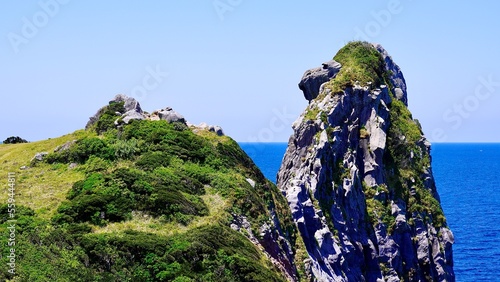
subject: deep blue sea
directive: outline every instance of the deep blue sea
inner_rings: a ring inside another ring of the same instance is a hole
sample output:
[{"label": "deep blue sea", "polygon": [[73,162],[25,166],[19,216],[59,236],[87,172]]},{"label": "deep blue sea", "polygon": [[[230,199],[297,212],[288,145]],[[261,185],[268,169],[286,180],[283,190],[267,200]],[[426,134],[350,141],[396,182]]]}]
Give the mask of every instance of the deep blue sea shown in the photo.
[{"label": "deep blue sea", "polygon": [[[500,144],[477,143],[448,144],[441,143],[432,145],[432,165],[437,187],[448,223],[455,237],[454,252],[454,268],[457,281],[500,281]],[[240,143],[241,147],[245,150],[263,172],[267,178],[275,182],[282,158],[287,147],[287,143]]]}]

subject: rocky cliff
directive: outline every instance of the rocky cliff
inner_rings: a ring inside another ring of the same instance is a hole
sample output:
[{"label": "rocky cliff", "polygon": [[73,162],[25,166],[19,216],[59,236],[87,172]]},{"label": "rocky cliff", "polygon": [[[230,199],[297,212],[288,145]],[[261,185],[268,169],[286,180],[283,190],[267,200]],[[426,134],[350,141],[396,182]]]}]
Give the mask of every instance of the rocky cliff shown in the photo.
[{"label": "rocky cliff", "polygon": [[400,69],[382,47],[364,42],[351,42],[341,49],[332,60],[306,72],[299,85],[309,103],[308,107],[293,125],[293,132],[278,175],[278,186],[287,199],[295,222],[307,249],[307,257],[303,262],[307,276],[314,281],[454,281],[452,249],[453,235],[447,225],[440,204],[431,168],[430,144],[423,135],[420,125],[412,116],[407,107],[407,92],[405,80]]}]

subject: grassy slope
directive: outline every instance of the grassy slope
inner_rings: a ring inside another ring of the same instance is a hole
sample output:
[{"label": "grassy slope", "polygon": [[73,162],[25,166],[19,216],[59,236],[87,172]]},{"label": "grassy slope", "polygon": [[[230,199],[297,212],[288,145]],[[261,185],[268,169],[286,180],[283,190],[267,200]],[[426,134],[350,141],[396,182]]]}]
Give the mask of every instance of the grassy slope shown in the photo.
[{"label": "grassy slope", "polygon": [[[15,201],[36,211],[39,216],[47,219],[53,216],[58,205],[66,196],[73,183],[84,178],[84,172],[69,169],[68,166],[58,165],[53,165],[42,163],[35,167],[24,170],[19,169],[23,166],[30,166],[31,161],[37,152],[53,152],[55,148],[67,142],[92,134],[81,130],[61,137],[31,143],[13,144],[0,144],[0,174],[3,178],[0,183],[7,184],[7,174],[11,172],[16,173],[17,183]],[[0,193],[0,203],[6,203],[7,197],[7,193]]]}]

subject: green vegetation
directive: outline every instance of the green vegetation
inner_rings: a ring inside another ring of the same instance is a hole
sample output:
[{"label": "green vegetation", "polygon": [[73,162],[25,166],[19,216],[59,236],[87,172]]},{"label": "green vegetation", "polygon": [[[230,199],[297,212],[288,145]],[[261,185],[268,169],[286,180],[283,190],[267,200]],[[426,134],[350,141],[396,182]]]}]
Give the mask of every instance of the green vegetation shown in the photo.
[{"label": "green vegetation", "polygon": [[102,110],[99,120],[96,122],[95,127],[95,131],[100,134],[104,133],[106,131],[114,128],[115,127],[114,122],[121,116],[116,113],[120,113],[123,114],[125,110],[124,106],[124,102],[110,102],[108,106],[103,109]]},{"label": "green vegetation", "polygon": [[[17,241],[16,251],[22,255],[16,267],[18,281],[140,281],[286,281],[270,268],[262,264],[262,255],[249,240],[239,233],[220,225],[214,225],[195,228],[186,233],[167,237],[150,233],[128,230],[117,233],[91,233],[91,226],[84,224],[72,224],[58,227],[38,218],[32,210],[19,206],[18,210]],[[1,271],[0,276],[3,281],[8,280],[8,275]],[[7,245],[6,236],[2,236],[0,242],[3,246]],[[7,223],[2,219],[0,226],[6,229]],[[6,206],[1,206],[0,211],[5,212]],[[6,247],[2,247],[2,252],[7,251]]]},{"label": "green vegetation", "polygon": [[408,212],[408,221],[413,222],[410,218],[416,216],[428,221],[438,228],[445,224],[445,218],[441,207],[439,203],[432,195],[430,191],[426,189],[421,177],[425,170],[430,167],[430,158],[422,144],[419,144],[422,134],[420,126],[412,117],[407,107],[400,101],[393,98],[392,102],[389,106],[390,110],[390,126],[388,132],[387,146],[384,157],[384,162],[386,165],[386,174],[391,192],[393,197],[402,199],[408,204],[407,208]]},{"label": "green vegetation", "polygon": [[369,137],[370,135],[365,126],[362,126],[360,129],[360,139],[365,139]]},{"label": "green vegetation", "polygon": [[403,102],[396,99],[393,99],[390,105],[390,116],[391,126],[390,130],[397,136],[405,136],[407,143],[415,146],[416,142],[420,140],[423,134],[418,124],[414,121],[410,112]]},{"label": "green vegetation", "polygon": [[367,213],[368,218],[372,225],[378,225],[380,220],[386,227],[389,234],[392,232],[394,227],[395,218],[392,214],[391,205],[387,198],[388,191],[387,187],[383,186],[378,186],[372,187],[368,186],[364,181],[362,184],[366,199]]},{"label": "green vegetation", "polygon": [[[186,127],[161,121],[135,121],[114,128],[115,112],[123,108],[123,103],[113,103],[101,111],[101,116],[90,129],[54,139],[26,144],[0,145],[0,169],[3,174],[16,171],[17,251],[21,255],[18,260],[16,281],[277,281],[286,281],[282,275],[262,253],[241,233],[228,228],[234,214],[247,216],[253,230],[258,230],[264,222],[272,227],[271,210],[280,221],[283,232],[293,245],[302,248],[286,202],[276,186],[267,180],[234,140],[206,131],[194,133]],[[30,161],[36,152],[50,152],[42,162]],[[0,237],[2,255],[8,253],[5,235]],[[5,280],[14,278],[0,271],[0,279]],[[1,228],[7,228],[6,217],[0,219]],[[257,182],[254,188],[247,182],[247,177]],[[8,259],[3,255],[0,261],[4,266]],[[6,214],[6,205],[0,207],[1,214]],[[68,148],[53,150],[64,144],[69,144]],[[27,170],[18,170],[22,165],[30,165]],[[0,195],[0,201],[6,202],[6,195]]]},{"label": "green vegetation", "polygon": [[[10,172],[14,172],[17,174],[16,181],[16,201],[30,208],[35,211],[37,215],[45,219],[51,218],[54,214],[61,201],[65,199],[67,193],[71,188],[73,183],[86,177],[83,172],[77,169],[69,169],[67,165],[55,164],[51,164],[44,162],[37,163],[36,167],[25,170],[20,170],[21,166],[30,165],[31,160],[36,153],[41,152],[50,152],[59,146],[76,139],[80,139],[94,135],[90,132],[80,130],[73,133],[57,138],[36,142],[21,144],[0,145],[0,172],[5,175]],[[7,193],[0,193],[0,203],[6,203],[7,197]]]},{"label": "green vegetation", "polygon": [[349,43],[339,50],[333,59],[342,64],[342,67],[335,79],[331,80],[328,84],[334,93],[342,92],[345,88],[354,86],[355,82],[358,81],[360,85],[365,86],[369,81],[376,85],[384,84],[384,68],[382,56],[369,42],[354,41]]},{"label": "green vegetation", "polygon": [[13,136],[9,137],[1,143],[6,144],[15,144],[24,143],[28,143],[28,141],[18,136]]},{"label": "green vegetation", "polygon": [[316,120],[318,113],[319,115],[320,109],[315,105],[313,104],[309,106],[304,117],[307,120]]}]

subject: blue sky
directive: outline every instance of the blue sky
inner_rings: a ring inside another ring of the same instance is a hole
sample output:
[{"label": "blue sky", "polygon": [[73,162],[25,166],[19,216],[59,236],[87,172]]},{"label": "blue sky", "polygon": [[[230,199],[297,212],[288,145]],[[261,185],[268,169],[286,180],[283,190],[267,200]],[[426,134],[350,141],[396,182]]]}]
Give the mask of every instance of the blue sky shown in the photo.
[{"label": "blue sky", "polygon": [[89,117],[118,93],[135,96],[145,110],[150,111],[168,106],[172,107],[193,123],[205,122],[222,126],[226,133],[238,141],[285,142],[291,133],[291,124],[308,105],[297,85],[304,71],[332,58],[338,49],[351,40],[361,39],[382,44],[401,67],[407,81],[410,109],[422,125],[427,137],[434,142],[500,142],[500,131],[495,123],[500,117],[500,39],[498,35],[500,2],[491,1],[471,2],[397,0],[383,1],[291,1],[233,0],[133,1],[86,1],[64,0],[16,1],[4,1],[0,14],[0,81],[2,97],[0,140],[12,135],[18,135],[31,141],[57,137],[84,127]]}]

